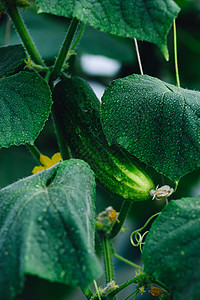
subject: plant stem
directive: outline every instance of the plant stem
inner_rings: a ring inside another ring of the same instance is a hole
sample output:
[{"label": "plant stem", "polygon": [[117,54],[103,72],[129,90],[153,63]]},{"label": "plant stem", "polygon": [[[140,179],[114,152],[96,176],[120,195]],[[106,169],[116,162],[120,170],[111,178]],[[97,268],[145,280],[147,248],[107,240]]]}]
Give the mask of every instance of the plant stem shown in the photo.
[{"label": "plant stem", "polygon": [[[57,59],[55,63],[51,74],[50,75],[49,80],[49,84],[52,90],[53,90],[53,81],[57,78],[61,71],[67,57],[73,38],[78,26],[79,22],[76,18],[73,18],[73,19],[70,26],[68,30],[64,41]],[[65,143],[64,144],[63,139],[59,129],[55,116],[54,105],[52,108],[52,116],[55,128],[57,138],[62,158],[67,159],[71,158],[71,154],[69,146]],[[83,24],[81,28],[80,32],[73,46],[72,45],[72,49],[73,51],[76,47],[79,41],[84,30],[85,25]]]},{"label": "plant stem", "polygon": [[[109,300],[111,296],[112,297],[119,293],[121,291],[128,286],[133,283],[136,283],[138,280],[139,276],[137,277],[136,277],[128,281],[121,285],[113,291],[112,291],[108,294],[108,298]],[[142,274],[141,277],[142,279],[142,275],[144,277]]]},{"label": "plant stem", "polygon": [[113,251],[113,256],[127,264],[135,268],[142,270],[141,266],[138,265],[126,259],[118,254],[114,252]]},{"label": "plant stem", "polygon": [[25,61],[26,64],[28,68],[32,68],[37,71],[40,72],[48,72],[49,68],[44,66],[39,65],[34,63],[30,60],[30,58],[29,56],[28,61]]},{"label": "plant stem", "polygon": [[174,18],[173,25],[174,41],[174,56],[175,70],[176,76],[177,86],[180,87],[180,83],[179,74],[178,65],[177,50],[177,40],[176,27],[176,23]]},{"label": "plant stem", "polygon": [[63,159],[64,160],[68,159],[72,157],[71,152],[69,147],[64,140],[61,133],[59,129],[59,126],[56,119],[55,114],[54,105],[52,106],[52,110],[51,112],[55,130],[57,138],[58,145],[61,153],[61,155]]},{"label": "plant stem", "polygon": [[109,235],[108,234],[109,239],[111,239],[115,237],[119,232],[121,229],[129,211],[132,205],[132,202],[130,201],[124,200],[124,201],[120,210],[118,218],[118,222],[116,221]]},{"label": "plant stem", "polygon": [[[122,284],[117,288],[111,291],[107,294],[107,299],[111,300],[111,299],[125,288],[131,284],[140,282],[148,278],[149,284],[151,283],[155,284],[167,292],[169,292],[167,287],[166,286],[166,285],[161,282],[150,277],[145,273],[140,275],[139,275],[128,281]],[[98,299],[97,294],[93,296],[93,299]],[[135,292],[137,292],[136,290]]]},{"label": "plant stem", "polygon": [[135,292],[132,292],[129,296],[124,299],[127,300],[136,293],[137,293],[134,297],[133,299],[134,300],[136,297],[135,296],[139,295],[138,294],[137,291],[133,291]]},{"label": "plant stem", "polygon": [[[110,292],[109,291],[108,298],[109,299],[110,299],[121,291],[128,286],[133,283],[137,283],[140,282],[146,278],[147,278],[148,275],[144,273],[145,274],[142,274],[138,276],[137,276],[121,285],[117,288],[114,290]],[[168,292],[168,287],[167,289],[166,285],[159,281],[151,278],[149,278],[149,282],[150,282],[157,285],[161,288]]]},{"label": "plant stem", "polygon": [[142,274],[138,276],[137,276],[121,285],[117,288],[109,293],[108,295],[108,299],[112,299],[109,297],[112,297],[119,293],[121,291],[128,286],[133,283],[137,283],[141,281],[148,276],[146,275],[148,274]]},{"label": "plant stem", "polygon": [[35,159],[39,164],[41,164],[40,159],[40,154],[41,154],[40,152],[34,144],[33,145],[29,144],[26,144],[27,147]]},{"label": "plant stem", "polygon": [[70,46],[77,28],[79,21],[75,18],[74,17],[70,25],[69,29],[67,33],[64,41],[57,59],[54,65],[53,70],[50,77],[50,81],[53,82],[58,76],[66,59]]},{"label": "plant stem", "polygon": [[106,276],[106,283],[108,283],[113,280],[114,280],[113,261],[112,263],[112,248],[110,240],[104,235],[102,235],[101,238],[103,249],[104,257],[104,261]]},{"label": "plant stem", "polygon": [[143,70],[141,60],[139,50],[138,44],[136,38],[134,38],[134,42],[136,51],[137,57],[138,62],[141,75],[145,74],[143,72]]},{"label": "plant stem", "polygon": [[27,51],[31,57],[33,61],[37,64],[44,66],[44,63],[33,42],[22,19],[17,9],[16,5],[14,5],[12,0],[6,0],[7,6],[7,11],[12,21],[13,22],[17,32],[19,35]]},{"label": "plant stem", "polygon": [[84,31],[86,25],[83,23],[81,27],[80,31],[73,45],[70,50],[75,50],[79,42]]},{"label": "plant stem", "polygon": [[101,298],[98,288],[96,281],[94,280],[93,282],[95,287],[96,293],[97,291],[98,299],[101,300]]}]

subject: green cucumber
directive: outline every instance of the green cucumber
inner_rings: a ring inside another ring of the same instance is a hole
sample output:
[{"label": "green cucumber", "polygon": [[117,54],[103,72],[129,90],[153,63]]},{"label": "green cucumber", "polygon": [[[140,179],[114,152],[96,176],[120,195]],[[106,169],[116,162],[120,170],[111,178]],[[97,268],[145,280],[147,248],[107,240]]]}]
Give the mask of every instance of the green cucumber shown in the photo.
[{"label": "green cucumber", "polygon": [[95,174],[98,181],[103,185],[105,189],[116,195],[128,200],[141,201],[150,198],[149,191],[155,187],[151,179],[144,171],[141,167],[137,165],[134,159],[123,150],[118,147],[110,147],[107,142],[102,129],[100,119],[100,102],[91,88],[83,79],[76,77],[72,77],[59,82],[56,86],[53,94],[54,102],[54,116],[56,120],[57,128],[63,148],[68,144],[74,156],[82,159],[89,163]]}]

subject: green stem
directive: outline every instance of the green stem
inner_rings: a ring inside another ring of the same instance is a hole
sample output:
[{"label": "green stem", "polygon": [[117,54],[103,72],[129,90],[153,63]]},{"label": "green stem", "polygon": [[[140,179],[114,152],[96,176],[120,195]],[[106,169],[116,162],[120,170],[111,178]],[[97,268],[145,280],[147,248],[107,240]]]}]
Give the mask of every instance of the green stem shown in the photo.
[{"label": "green stem", "polygon": [[110,238],[108,239],[111,239],[115,237],[119,232],[121,229],[129,211],[132,205],[132,202],[125,200],[124,201],[120,210],[118,218],[118,222],[116,221],[108,237]]},{"label": "green stem", "polygon": [[128,286],[133,283],[136,283],[138,280],[138,276],[136,279],[136,277],[128,281],[121,285],[113,291],[112,291],[108,294],[108,298],[109,300],[111,296],[112,297],[116,295],[121,291]]},{"label": "green stem", "polygon": [[119,293],[121,291],[128,286],[133,283],[136,283],[142,281],[142,279],[146,278],[147,275],[146,274],[142,274],[142,275],[137,276],[121,285],[117,288],[109,293],[108,295],[108,299],[110,299],[110,297],[112,297]]},{"label": "green stem", "polygon": [[61,133],[59,129],[59,125],[55,116],[55,113],[54,106],[52,106],[52,117],[57,138],[58,144],[61,154],[61,155],[63,159],[64,160],[68,159],[72,157],[71,152],[69,147],[64,140]]},{"label": "green stem", "polygon": [[[110,292],[109,291],[108,298],[109,299],[110,299],[114,296],[118,294],[120,292],[125,288],[131,284],[133,283],[137,283],[140,282],[146,278],[147,276],[146,274],[142,274],[142,275],[137,276],[121,285],[117,288],[114,290]],[[151,280],[150,279],[151,283],[155,284],[159,287],[163,289],[167,292],[169,292],[167,287],[161,282],[157,280]]]},{"label": "green stem", "polygon": [[49,79],[51,74],[51,70],[49,68],[48,71],[47,70],[46,74],[44,78],[47,83],[49,82]]},{"label": "green stem", "polygon": [[44,63],[33,42],[22,19],[18,11],[16,6],[14,5],[12,0],[8,0],[6,1],[7,5],[7,11],[12,21],[13,22],[17,32],[19,35],[27,51],[31,57],[33,61],[37,64],[44,66]]},{"label": "green stem", "polygon": [[133,299],[134,300],[138,294],[138,293],[139,292],[136,291],[132,292],[129,296],[124,299],[127,300],[136,293],[136,294]]},{"label": "green stem", "polygon": [[174,54],[175,70],[176,76],[177,86],[180,87],[180,83],[179,74],[178,65],[177,50],[177,40],[176,27],[176,23],[174,18],[173,25],[174,41]]},{"label": "green stem", "polygon": [[[148,277],[149,284],[151,283],[156,285],[167,292],[169,292],[168,287],[167,289],[166,285],[161,282],[150,277],[145,273],[138,276],[137,276],[130,280],[122,284],[117,288],[114,290],[110,291],[107,295],[107,299],[111,300],[111,299],[128,286],[134,283],[142,282],[143,281]],[[98,299],[96,295],[98,294],[94,295],[92,299]]]},{"label": "green stem", "polygon": [[50,81],[53,82],[58,76],[66,59],[69,49],[73,39],[75,33],[79,22],[76,18],[73,18],[73,19],[70,26],[64,41],[57,59],[54,65],[53,70],[50,77]]},{"label": "green stem", "polygon": [[138,265],[126,259],[118,254],[114,252],[113,255],[113,256],[127,264],[135,268],[142,270],[141,266]]},{"label": "green stem", "polygon": [[[109,292],[107,296],[107,299],[111,300],[111,299],[124,289],[128,286],[134,283],[142,282],[147,276],[146,274],[142,274],[122,284],[117,288],[114,290]],[[149,281],[157,285],[167,291],[168,291],[167,287],[162,283],[156,280]],[[96,300],[97,298],[98,300],[97,295],[93,296],[93,298]],[[136,290],[135,292],[137,292]]]},{"label": "green stem", "polygon": [[33,145],[29,144],[26,144],[27,147],[35,159],[39,164],[41,164],[40,159],[40,154],[41,154],[40,152],[34,144]]},{"label": "green stem", "polygon": [[99,300],[101,300],[101,298],[98,288],[96,281],[95,280],[93,281],[95,288],[96,292]]},{"label": "green stem", "polygon": [[37,71],[40,72],[47,72],[50,70],[48,69],[50,68],[46,67],[33,63],[29,58],[28,61],[25,61],[26,65],[28,68],[32,68]]},{"label": "green stem", "polygon": [[104,235],[102,235],[101,238],[103,249],[104,257],[104,261],[106,276],[106,283],[108,283],[113,280],[114,280],[114,274],[112,258],[112,250],[111,241]]},{"label": "green stem", "polygon": [[80,40],[86,26],[84,23],[83,23],[80,30],[78,35],[73,45],[70,50],[73,50],[71,51],[75,50]]},{"label": "green stem", "polygon": [[[63,66],[67,57],[74,35],[78,26],[79,22],[76,18],[73,18],[73,19],[67,33],[64,41],[57,59],[55,63],[51,74],[50,75],[49,80],[49,84],[52,90],[53,90],[53,82],[58,76],[61,72]],[[71,158],[71,152],[69,147],[63,140],[62,135],[59,129],[59,126],[56,119],[55,115],[54,106],[52,108],[52,116],[54,124],[58,142],[62,158],[67,159]],[[73,46],[72,45],[72,49],[73,51],[76,47],[79,41],[84,30],[85,25],[83,24],[81,28],[80,32]]]}]

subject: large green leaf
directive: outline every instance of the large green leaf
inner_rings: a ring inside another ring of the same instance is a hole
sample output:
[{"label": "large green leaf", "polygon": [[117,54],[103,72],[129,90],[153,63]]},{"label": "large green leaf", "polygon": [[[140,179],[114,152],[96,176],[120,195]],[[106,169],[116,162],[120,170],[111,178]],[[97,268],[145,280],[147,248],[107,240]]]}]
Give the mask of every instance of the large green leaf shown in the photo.
[{"label": "large green leaf", "polygon": [[14,45],[12,46],[8,46],[0,47],[0,77],[5,76],[13,72],[14,71],[23,64],[26,57],[26,54],[24,48],[23,49],[22,45]]},{"label": "large green leaf", "polygon": [[166,58],[168,57],[168,52],[166,42],[166,38],[173,21],[179,13],[179,7],[171,0],[125,0],[98,0],[94,2],[93,0],[72,0],[68,1],[64,0],[56,1],[58,0],[37,0],[38,12],[43,12],[68,17],[74,17],[94,27],[99,30],[111,33],[119,36],[135,38],[151,42],[157,44],[162,50]]},{"label": "large green leaf", "polygon": [[5,188],[0,191],[0,299],[11,299],[22,290],[24,281],[25,274],[37,275],[50,281],[63,283],[84,288],[88,286],[94,278],[98,277],[101,273],[100,267],[94,252],[94,247],[95,209],[94,205],[95,197],[95,180],[94,175],[88,164],[80,160],[71,159],[63,162],[47,170],[19,181]]},{"label": "large green leaf", "polygon": [[200,300],[200,262],[199,258],[200,252],[200,228],[199,224],[200,220],[200,197],[195,198],[183,198],[169,203],[158,218],[154,222],[151,228],[144,245],[142,258],[143,260],[145,273],[146,272],[167,285],[171,293],[173,300],[183,300],[187,299],[196,300]]},{"label": "large green leaf", "polygon": [[11,76],[4,79],[0,80],[0,116],[1,114],[0,123],[0,147],[8,147],[11,145],[16,145],[28,143],[33,143],[36,138],[43,127],[49,115],[52,103],[51,94],[48,84],[46,83],[44,79],[35,73],[21,72],[15,75]]},{"label": "large green leaf", "polygon": [[132,75],[125,78],[116,80],[112,82],[103,95],[102,110],[102,121],[105,134],[110,144],[119,144],[148,165],[153,167],[159,172],[167,176],[176,182],[184,175],[199,167],[200,165],[200,92],[188,90],[160,81],[162,80],[145,75]]}]

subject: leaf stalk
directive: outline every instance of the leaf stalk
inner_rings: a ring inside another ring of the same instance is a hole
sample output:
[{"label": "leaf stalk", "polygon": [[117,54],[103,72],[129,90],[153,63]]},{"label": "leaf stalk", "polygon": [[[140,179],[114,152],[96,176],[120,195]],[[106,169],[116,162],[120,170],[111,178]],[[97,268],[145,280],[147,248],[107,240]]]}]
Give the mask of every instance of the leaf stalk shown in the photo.
[{"label": "leaf stalk", "polygon": [[142,270],[141,266],[138,265],[134,263],[129,260],[126,259],[113,251],[113,256],[127,264],[135,268]]},{"label": "leaf stalk", "polygon": [[102,235],[101,238],[103,250],[104,256],[104,261],[106,276],[106,283],[108,283],[113,280],[114,280],[113,261],[112,263],[112,250],[111,241],[104,235]]},{"label": "leaf stalk", "polygon": [[30,144],[26,144],[27,147],[35,159],[39,164],[41,164],[40,159],[40,154],[41,154],[37,147],[33,144],[32,145]]},{"label": "leaf stalk", "polygon": [[180,80],[179,76],[178,63],[177,48],[177,40],[176,25],[175,19],[174,18],[173,25],[174,41],[174,56],[175,70],[176,76],[177,86],[180,87]]},{"label": "leaf stalk", "polygon": [[53,82],[58,76],[61,71],[62,67],[65,62],[71,44],[75,33],[78,26],[79,22],[76,18],[73,18],[73,19],[68,30],[64,41],[59,54],[56,60],[50,77],[50,81]]},{"label": "leaf stalk", "polygon": [[14,25],[16,30],[20,37],[27,51],[31,57],[32,60],[37,64],[42,66],[46,66],[45,65],[31,38],[27,29],[15,4],[14,5],[12,0],[8,0],[6,1],[7,7],[7,11]]}]

